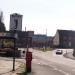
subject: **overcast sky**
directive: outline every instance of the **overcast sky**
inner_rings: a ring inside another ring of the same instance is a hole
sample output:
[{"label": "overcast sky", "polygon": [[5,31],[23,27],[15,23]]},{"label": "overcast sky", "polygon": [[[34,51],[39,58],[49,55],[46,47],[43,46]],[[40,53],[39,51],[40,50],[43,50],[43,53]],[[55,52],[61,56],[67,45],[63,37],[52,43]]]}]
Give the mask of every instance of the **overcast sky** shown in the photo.
[{"label": "overcast sky", "polygon": [[46,28],[47,30],[47,35],[52,36],[54,36],[56,32],[57,29],[64,29],[71,30],[75,30],[75,0],[0,0],[0,9],[3,11],[4,15],[4,22],[6,26],[6,29],[9,30],[9,24],[10,18],[10,14],[15,13],[19,13],[23,15],[23,18],[22,29],[25,30],[25,25],[27,29],[28,30],[32,30],[36,32],[34,33],[42,34],[46,34]]}]

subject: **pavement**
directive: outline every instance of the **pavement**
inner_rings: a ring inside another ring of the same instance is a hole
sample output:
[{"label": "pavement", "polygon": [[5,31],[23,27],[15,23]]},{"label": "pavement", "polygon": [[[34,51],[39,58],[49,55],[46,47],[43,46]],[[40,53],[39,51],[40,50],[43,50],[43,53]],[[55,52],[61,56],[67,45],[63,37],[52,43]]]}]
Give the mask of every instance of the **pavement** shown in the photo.
[{"label": "pavement", "polygon": [[[2,60],[2,59],[0,59],[0,75],[22,75],[22,74],[18,74],[15,71],[14,72],[12,72],[12,68],[13,67],[12,64],[13,64],[13,61],[11,60],[6,59],[6,60]],[[75,57],[72,55],[73,53],[72,52],[66,53],[64,54],[64,57],[69,58],[75,60]],[[19,68],[20,65],[21,65],[21,62],[18,62],[16,61],[15,65],[16,64],[15,69]],[[27,75],[33,75],[33,73],[32,72]],[[34,71],[37,71],[37,66]],[[36,73],[35,74],[36,75]],[[37,73],[38,73],[38,72]],[[25,74],[24,75],[25,75]],[[38,75],[38,74],[37,75]]]},{"label": "pavement", "polygon": [[[16,75],[15,71],[12,71],[13,67],[13,63],[12,59],[9,59],[9,60],[6,58],[0,57],[0,75]],[[21,62],[16,61],[15,64],[15,70],[18,69],[21,64]],[[3,58],[3,59],[2,60],[2,58]]]},{"label": "pavement", "polygon": [[63,56],[70,59],[75,60],[75,57],[73,56],[73,52],[67,52],[69,53],[65,53]]}]

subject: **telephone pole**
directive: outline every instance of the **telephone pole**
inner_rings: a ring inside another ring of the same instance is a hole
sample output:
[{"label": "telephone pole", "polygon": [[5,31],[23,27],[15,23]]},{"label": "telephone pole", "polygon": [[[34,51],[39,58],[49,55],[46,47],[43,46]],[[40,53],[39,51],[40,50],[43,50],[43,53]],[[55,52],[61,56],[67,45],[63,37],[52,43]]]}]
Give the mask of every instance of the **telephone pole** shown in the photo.
[{"label": "telephone pole", "polygon": [[46,37],[47,35],[47,27],[46,29]]}]

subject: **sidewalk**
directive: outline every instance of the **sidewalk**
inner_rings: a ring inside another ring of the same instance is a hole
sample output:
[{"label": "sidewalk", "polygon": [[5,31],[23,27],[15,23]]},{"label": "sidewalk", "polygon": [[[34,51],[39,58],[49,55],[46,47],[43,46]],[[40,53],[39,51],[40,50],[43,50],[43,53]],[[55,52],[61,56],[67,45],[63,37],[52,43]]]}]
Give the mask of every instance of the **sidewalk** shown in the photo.
[{"label": "sidewalk", "polygon": [[[0,60],[0,75],[11,75],[9,73],[11,73],[11,74],[12,75],[13,75],[12,72],[11,72],[13,67],[13,61],[4,60]],[[15,69],[16,69],[22,64],[20,62],[15,62]]]},{"label": "sidewalk", "polygon": [[[11,72],[12,71],[12,67],[13,67],[13,61],[11,60],[6,59],[6,60],[2,60],[2,59],[0,60],[0,75],[23,75],[23,74],[21,74],[20,73],[18,74],[16,72]],[[75,57],[73,57],[72,52],[66,53],[64,54],[64,57],[69,58],[75,60]],[[35,66],[33,63],[34,69],[33,70],[35,71],[35,73],[34,72],[28,73],[28,75],[35,75],[35,74],[38,75],[36,72],[38,68],[37,68],[37,66]],[[16,62],[16,67],[15,67],[17,69],[20,66],[21,63],[20,62]],[[19,60],[22,61],[22,60]],[[39,72],[39,69],[38,72]],[[35,70],[34,69],[35,69]],[[42,72],[42,71],[41,72]]]},{"label": "sidewalk", "polygon": [[63,56],[67,58],[69,58],[75,60],[75,57],[73,56],[73,52],[68,52],[70,53],[65,53]]}]

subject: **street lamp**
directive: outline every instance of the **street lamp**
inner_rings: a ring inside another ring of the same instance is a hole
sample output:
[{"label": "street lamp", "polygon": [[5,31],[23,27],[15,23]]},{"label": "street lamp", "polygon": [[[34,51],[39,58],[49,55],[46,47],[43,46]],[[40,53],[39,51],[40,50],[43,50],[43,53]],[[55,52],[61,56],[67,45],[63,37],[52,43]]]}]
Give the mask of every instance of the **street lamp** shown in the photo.
[{"label": "street lamp", "polygon": [[16,30],[14,30],[14,38],[15,38],[14,42],[14,46],[13,50],[14,48],[13,57],[13,71],[15,71],[15,55],[16,43],[16,37],[17,39],[16,34]]}]

